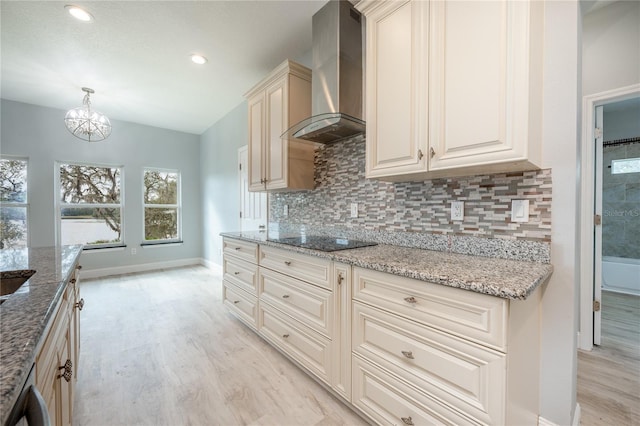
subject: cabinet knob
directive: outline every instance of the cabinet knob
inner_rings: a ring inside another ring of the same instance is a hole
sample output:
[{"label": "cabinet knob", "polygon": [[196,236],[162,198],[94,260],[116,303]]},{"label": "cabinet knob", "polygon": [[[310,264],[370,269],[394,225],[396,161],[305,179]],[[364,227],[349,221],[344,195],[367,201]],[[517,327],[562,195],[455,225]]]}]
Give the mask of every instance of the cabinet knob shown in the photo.
[{"label": "cabinet knob", "polygon": [[72,278],[70,281],[71,284],[75,284],[77,282],[76,278]]},{"label": "cabinet knob", "polygon": [[287,338],[289,337],[289,334],[283,334],[282,337],[286,339]]},{"label": "cabinet knob", "polygon": [[434,150],[432,146],[430,149],[430,155],[432,159],[436,154],[435,150]]},{"label": "cabinet knob", "polygon": [[338,276],[338,281],[337,279],[338,285],[341,285],[344,279],[343,275],[341,274],[343,273],[339,273]]},{"label": "cabinet knob", "polygon": [[413,304],[417,303],[417,299],[414,298],[416,297],[410,296],[412,297],[408,297],[404,298],[405,301],[409,303]]},{"label": "cabinet knob", "polygon": [[236,300],[232,303],[237,304],[241,302],[238,300]]},{"label": "cabinet knob", "polygon": [[414,424],[411,417],[401,417],[402,422],[405,424],[410,426]]},{"label": "cabinet knob", "polygon": [[288,294],[285,294],[281,297],[285,299],[286,299],[290,297]]},{"label": "cabinet knob", "polygon": [[424,156],[421,150],[419,148],[418,153],[418,159],[421,160]]},{"label": "cabinet knob", "polygon": [[414,357],[412,353],[412,351],[401,351],[401,352],[406,358],[410,359],[414,359]]},{"label": "cabinet knob", "polygon": [[237,251],[241,250],[241,247],[236,247],[233,249]]},{"label": "cabinet knob", "polygon": [[285,265],[290,266],[292,262],[290,261],[284,261]]},{"label": "cabinet knob", "polygon": [[238,275],[241,273],[239,271],[235,271],[234,274],[234,275]]},{"label": "cabinet knob", "polygon": [[82,265],[77,265],[77,267],[75,267],[79,270],[82,269]]},{"label": "cabinet knob", "polygon": [[64,370],[64,372],[59,375],[58,374],[58,378],[62,377],[63,378],[69,383],[72,377],[72,361],[69,359],[67,359],[65,364],[64,365],[59,367],[59,370]]},{"label": "cabinet knob", "polygon": [[85,303],[83,298],[81,298],[74,306],[80,310],[80,312],[83,308]]}]

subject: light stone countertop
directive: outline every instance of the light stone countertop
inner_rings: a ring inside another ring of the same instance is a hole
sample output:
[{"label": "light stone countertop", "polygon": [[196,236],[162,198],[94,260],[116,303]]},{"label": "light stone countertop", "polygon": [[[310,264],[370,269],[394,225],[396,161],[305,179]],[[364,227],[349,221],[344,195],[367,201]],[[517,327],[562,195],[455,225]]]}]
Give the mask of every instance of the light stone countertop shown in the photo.
[{"label": "light stone countertop", "polygon": [[438,284],[467,290],[512,300],[524,300],[539,286],[551,276],[554,268],[549,264],[484,257],[382,244],[375,246],[329,252],[325,252],[282,244],[268,241],[266,232],[237,232],[221,233],[223,237],[234,238],[328,259],[365,268]]},{"label": "light stone countertop", "polygon": [[25,381],[35,360],[36,352],[46,327],[61,298],[66,284],[77,264],[82,250],[81,244],[72,246],[14,249],[0,250],[0,272],[31,269],[37,272],[0,306],[0,426],[4,424],[23,387]]}]

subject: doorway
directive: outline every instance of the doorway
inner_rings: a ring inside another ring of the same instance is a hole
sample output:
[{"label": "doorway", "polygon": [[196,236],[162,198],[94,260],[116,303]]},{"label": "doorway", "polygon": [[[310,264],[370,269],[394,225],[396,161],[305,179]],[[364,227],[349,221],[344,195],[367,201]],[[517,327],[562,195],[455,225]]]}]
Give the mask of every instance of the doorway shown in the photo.
[{"label": "doorway", "polygon": [[252,231],[257,230],[266,232],[267,228],[268,215],[267,208],[267,193],[261,192],[249,192],[249,181],[248,172],[249,168],[248,161],[248,148],[246,145],[238,149],[239,177],[240,203],[240,219],[241,231]]},{"label": "doorway", "polygon": [[[624,263],[637,263],[640,268],[640,254],[637,243],[640,239],[640,197],[640,171],[634,171],[640,161],[640,125],[637,118],[640,113],[640,84],[627,87],[585,97],[583,104],[581,203],[581,247],[580,251],[581,269],[579,349],[588,350],[602,343],[602,315],[607,306],[603,304],[603,293],[630,294],[633,287],[640,287],[640,269],[630,269],[625,277],[619,277],[621,258]],[[620,297],[605,297],[605,300],[616,300]],[[634,236],[637,228],[638,236]]]}]

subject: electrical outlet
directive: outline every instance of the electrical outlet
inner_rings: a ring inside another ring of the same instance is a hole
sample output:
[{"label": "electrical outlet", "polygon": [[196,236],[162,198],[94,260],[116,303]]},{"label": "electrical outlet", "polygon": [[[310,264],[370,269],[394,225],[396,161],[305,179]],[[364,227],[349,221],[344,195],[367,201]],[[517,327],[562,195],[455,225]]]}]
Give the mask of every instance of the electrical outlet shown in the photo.
[{"label": "electrical outlet", "polygon": [[451,204],[451,220],[454,221],[460,221],[464,220],[464,202],[462,201],[452,201]]},{"label": "electrical outlet", "polygon": [[351,218],[357,218],[358,216],[358,204],[356,203],[351,203],[351,215],[350,213]]},{"label": "electrical outlet", "polygon": [[283,216],[286,217],[289,215],[289,207],[288,205],[284,205],[283,208]]},{"label": "electrical outlet", "polygon": [[137,253],[137,249],[135,248],[131,248],[131,255],[136,255]]},{"label": "electrical outlet", "polygon": [[512,222],[529,222],[529,200],[512,200],[511,219]]}]

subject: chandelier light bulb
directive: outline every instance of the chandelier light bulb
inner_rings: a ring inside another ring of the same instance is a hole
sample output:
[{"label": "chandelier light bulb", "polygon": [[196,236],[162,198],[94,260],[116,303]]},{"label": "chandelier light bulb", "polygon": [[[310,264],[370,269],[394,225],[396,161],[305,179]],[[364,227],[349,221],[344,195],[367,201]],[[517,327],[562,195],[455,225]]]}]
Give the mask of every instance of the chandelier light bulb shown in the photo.
[{"label": "chandelier light bulb", "polygon": [[93,89],[83,87],[82,90],[86,93],[83,100],[83,106],[69,110],[66,114],[64,119],[66,128],[75,136],[83,140],[90,142],[96,142],[106,139],[111,133],[112,127],[109,119],[104,115],[96,111],[91,109],[90,95],[95,92]]}]

